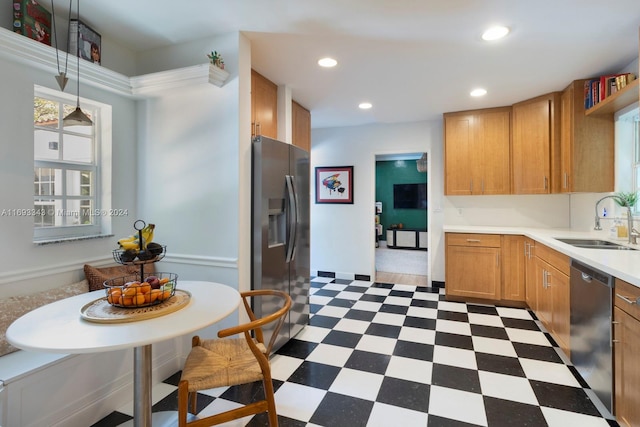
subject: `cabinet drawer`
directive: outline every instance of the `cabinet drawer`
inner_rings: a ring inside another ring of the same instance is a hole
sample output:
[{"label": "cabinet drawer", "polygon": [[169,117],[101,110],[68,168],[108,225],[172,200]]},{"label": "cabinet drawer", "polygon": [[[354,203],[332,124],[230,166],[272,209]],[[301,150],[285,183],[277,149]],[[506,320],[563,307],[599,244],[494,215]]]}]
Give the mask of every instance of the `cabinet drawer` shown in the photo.
[{"label": "cabinet drawer", "polygon": [[540,243],[536,243],[535,250],[535,255],[549,264],[553,266],[561,272],[568,276],[570,275],[570,258],[566,255],[563,254]]},{"label": "cabinet drawer", "polygon": [[491,247],[500,248],[501,246],[501,235],[485,234],[476,234],[454,233],[446,233],[446,245],[465,246]]},{"label": "cabinet drawer", "polygon": [[640,310],[638,297],[640,299],[640,288],[630,284],[620,279],[616,278],[615,281],[614,296],[614,305],[631,315],[640,320]]}]

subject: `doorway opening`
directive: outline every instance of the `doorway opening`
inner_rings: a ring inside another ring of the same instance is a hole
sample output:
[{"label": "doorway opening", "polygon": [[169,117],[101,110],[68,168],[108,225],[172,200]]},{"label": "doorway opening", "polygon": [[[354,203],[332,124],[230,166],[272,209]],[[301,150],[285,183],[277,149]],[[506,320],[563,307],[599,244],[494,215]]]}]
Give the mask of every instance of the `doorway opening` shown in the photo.
[{"label": "doorway opening", "polygon": [[428,244],[429,240],[427,227],[428,219],[428,172],[422,168],[418,168],[418,162],[424,153],[375,154],[375,232],[376,236],[375,263],[375,281],[379,282],[420,286],[429,286],[428,275]]}]

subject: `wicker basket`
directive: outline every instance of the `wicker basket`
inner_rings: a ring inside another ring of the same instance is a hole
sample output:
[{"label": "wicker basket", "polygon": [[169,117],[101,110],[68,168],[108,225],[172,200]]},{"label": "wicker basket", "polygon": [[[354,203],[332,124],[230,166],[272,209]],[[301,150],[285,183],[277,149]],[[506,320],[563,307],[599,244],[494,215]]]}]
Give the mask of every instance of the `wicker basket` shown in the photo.
[{"label": "wicker basket", "polygon": [[129,251],[118,249],[113,250],[113,254],[114,260],[120,264],[131,265],[154,263],[164,258],[166,251],[166,246],[162,245],[161,247],[143,251]]},{"label": "wicker basket", "polygon": [[[104,283],[107,300],[113,306],[125,308],[135,308],[151,306],[164,302],[171,298],[175,293],[178,275],[174,273],[170,273],[160,272],[148,275],[142,283],[140,275],[131,275],[119,277],[105,281]],[[153,279],[157,277],[157,282]]]}]

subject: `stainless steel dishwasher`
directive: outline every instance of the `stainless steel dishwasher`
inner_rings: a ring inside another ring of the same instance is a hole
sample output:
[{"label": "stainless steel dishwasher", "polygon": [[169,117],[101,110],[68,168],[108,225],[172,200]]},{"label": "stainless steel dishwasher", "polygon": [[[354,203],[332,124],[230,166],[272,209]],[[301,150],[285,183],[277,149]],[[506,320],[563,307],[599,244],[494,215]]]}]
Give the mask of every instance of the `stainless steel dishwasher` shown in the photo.
[{"label": "stainless steel dishwasher", "polygon": [[613,379],[612,372],[612,306],[613,280],[612,276],[572,259],[570,273],[570,345],[571,361],[577,370],[609,411],[612,412]]}]

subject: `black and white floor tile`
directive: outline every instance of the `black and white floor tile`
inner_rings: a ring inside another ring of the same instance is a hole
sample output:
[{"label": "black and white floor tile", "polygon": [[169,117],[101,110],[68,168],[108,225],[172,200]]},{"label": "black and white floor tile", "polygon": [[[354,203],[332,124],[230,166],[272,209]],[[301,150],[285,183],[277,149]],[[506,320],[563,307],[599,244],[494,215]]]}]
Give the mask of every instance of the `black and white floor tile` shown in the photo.
[{"label": "black and white floor tile", "polygon": [[[417,426],[439,427],[458,426],[604,427],[617,425],[529,310],[451,302],[445,301],[442,289],[319,277],[312,280],[310,325],[276,353],[271,361],[280,426],[373,427]],[[210,390],[199,394],[198,409],[205,415],[246,403],[257,393],[261,393],[261,385]],[[154,411],[176,410],[176,387],[180,372],[154,388]],[[131,408],[121,408],[93,426],[110,427],[131,419]],[[263,414],[224,424],[230,426],[267,426],[267,417]]]}]

